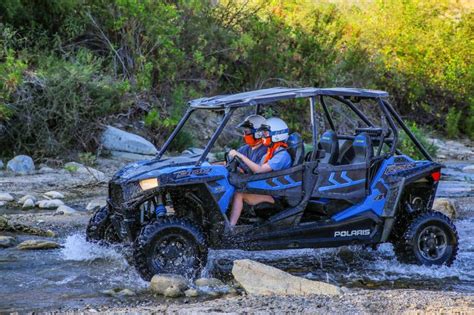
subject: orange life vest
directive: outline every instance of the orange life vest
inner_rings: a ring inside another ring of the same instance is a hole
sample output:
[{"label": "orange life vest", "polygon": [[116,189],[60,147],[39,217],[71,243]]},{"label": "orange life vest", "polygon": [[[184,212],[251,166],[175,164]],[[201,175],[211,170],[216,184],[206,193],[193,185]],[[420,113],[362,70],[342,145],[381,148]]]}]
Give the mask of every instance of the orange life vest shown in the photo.
[{"label": "orange life vest", "polygon": [[268,162],[274,155],[278,148],[282,147],[283,148],[288,148],[288,147],[287,143],[283,142],[276,142],[270,147],[268,147],[266,156],[265,157],[264,164]]}]

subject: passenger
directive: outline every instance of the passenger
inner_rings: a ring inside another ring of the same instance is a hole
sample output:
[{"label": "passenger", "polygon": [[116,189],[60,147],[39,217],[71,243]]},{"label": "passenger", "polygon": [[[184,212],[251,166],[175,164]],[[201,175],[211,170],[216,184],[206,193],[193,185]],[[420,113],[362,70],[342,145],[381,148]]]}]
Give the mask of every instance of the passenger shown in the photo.
[{"label": "passenger", "polygon": [[[292,162],[290,154],[286,151],[287,145],[285,141],[289,138],[289,130],[287,125],[283,120],[273,117],[268,119],[264,125],[260,128],[263,140],[263,145],[267,147],[267,154],[261,159],[260,163],[256,163],[241,153],[235,150],[229,152],[230,157],[238,156],[254,173],[264,173],[282,170],[290,167]],[[244,202],[252,206],[264,202],[275,203],[275,199],[271,196],[236,192],[233,199],[232,208],[230,219],[230,227],[233,228],[236,224],[242,212]]]},{"label": "passenger", "polygon": [[236,128],[243,128],[243,136],[245,145],[241,146],[237,151],[247,157],[252,161],[258,164],[266,153],[267,149],[262,143],[261,133],[256,134],[258,129],[266,122],[265,118],[259,115],[250,115],[241,123]]}]

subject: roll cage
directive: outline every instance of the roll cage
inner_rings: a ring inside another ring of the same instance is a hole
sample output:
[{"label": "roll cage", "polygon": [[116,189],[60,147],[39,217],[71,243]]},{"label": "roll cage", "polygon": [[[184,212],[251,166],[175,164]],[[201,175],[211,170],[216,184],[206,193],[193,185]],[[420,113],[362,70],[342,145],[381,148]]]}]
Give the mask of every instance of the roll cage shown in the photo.
[{"label": "roll cage", "polygon": [[[367,128],[358,128],[359,131],[366,132],[373,136],[379,136],[379,148],[376,156],[380,156],[383,144],[387,144],[390,148],[388,155],[401,154],[397,149],[399,135],[397,125],[399,125],[427,160],[432,161],[432,158],[426,150],[419,142],[390,104],[387,99],[389,95],[387,92],[376,90],[349,88],[288,88],[277,87],[265,89],[227,95],[221,95],[205,98],[200,98],[188,102],[188,109],[168,139],[163,145],[156,157],[158,161],[167,150],[170,144],[185,124],[193,112],[199,110],[224,111],[224,117],[207,144],[202,154],[195,165],[200,166],[205,160],[210,151],[237,108],[248,107],[255,107],[257,114],[261,113],[263,106],[280,101],[303,98],[309,98],[311,117],[312,143],[314,149],[311,154],[311,160],[315,160],[317,156],[318,140],[318,129],[316,111],[316,102],[319,100],[325,118],[332,130],[336,132],[335,122],[328,108],[327,99],[331,98],[345,105],[369,127]],[[374,123],[357,107],[356,103],[364,99],[375,100],[384,115],[389,129],[385,130],[376,127]],[[354,136],[338,135],[338,139],[354,140]]]}]

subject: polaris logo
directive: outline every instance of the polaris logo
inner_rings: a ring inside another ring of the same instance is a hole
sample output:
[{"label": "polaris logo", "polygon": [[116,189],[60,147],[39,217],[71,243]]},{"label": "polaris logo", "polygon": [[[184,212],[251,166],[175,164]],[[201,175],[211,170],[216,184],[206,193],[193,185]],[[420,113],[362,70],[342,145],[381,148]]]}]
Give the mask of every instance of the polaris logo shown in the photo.
[{"label": "polaris logo", "polygon": [[334,233],[334,237],[342,237],[361,236],[366,236],[370,235],[371,231],[370,229],[365,229],[367,230],[361,230],[343,231],[335,231]]}]

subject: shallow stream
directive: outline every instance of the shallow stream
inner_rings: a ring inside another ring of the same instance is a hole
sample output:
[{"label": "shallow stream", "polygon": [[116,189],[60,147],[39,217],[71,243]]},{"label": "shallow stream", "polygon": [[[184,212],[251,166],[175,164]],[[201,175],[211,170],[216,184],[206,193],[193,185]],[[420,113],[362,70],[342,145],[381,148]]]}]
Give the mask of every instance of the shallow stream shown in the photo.
[{"label": "shallow stream", "polygon": [[[58,240],[64,246],[59,250],[35,251],[21,251],[14,248],[0,250],[0,313],[12,311],[67,310],[73,308],[96,307],[102,305],[130,305],[148,300],[160,301],[160,298],[151,296],[146,290],[148,284],[141,280],[134,268],[129,265],[124,257],[122,246],[103,247],[85,242],[84,232],[75,230]],[[341,286],[374,289],[408,288],[432,290],[445,290],[474,293],[474,219],[470,210],[468,215],[455,222],[460,236],[460,246],[457,259],[452,267],[429,267],[400,264],[395,258],[390,244],[383,244],[376,250],[356,246],[333,249],[317,249],[261,252],[229,251],[219,251],[211,252],[207,269],[203,274],[214,275],[226,270],[233,259],[248,258],[260,261],[311,279],[327,281]],[[472,188],[465,189],[472,186],[472,180],[458,177],[455,169],[450,168],[451,175],[446,177],[450,181],[464,181],[464,192],[458,198],[473,197]],[[112,297],[100,292],[115,288],[129,288],[138,294],[133,297]],[[18,236],[19,241],[34,238],[30,236]],[[442,191],[449,191],[450,185],[444,184]]]}]

